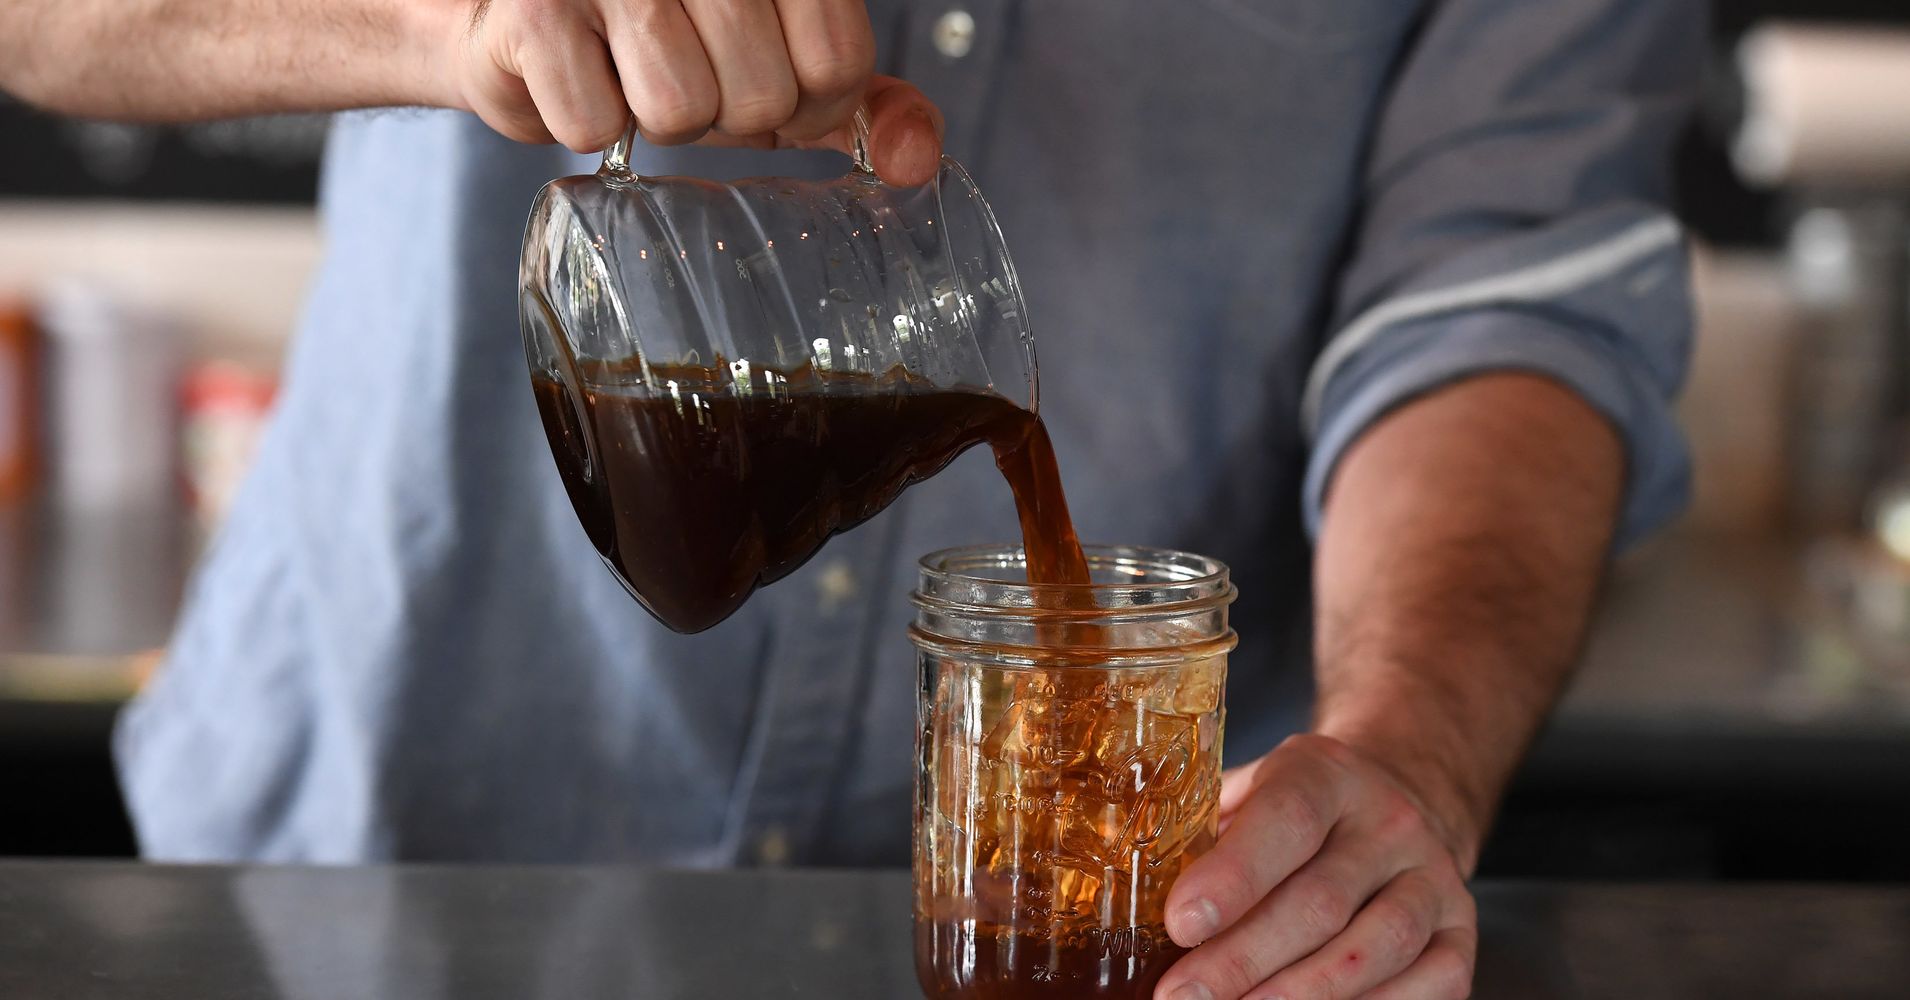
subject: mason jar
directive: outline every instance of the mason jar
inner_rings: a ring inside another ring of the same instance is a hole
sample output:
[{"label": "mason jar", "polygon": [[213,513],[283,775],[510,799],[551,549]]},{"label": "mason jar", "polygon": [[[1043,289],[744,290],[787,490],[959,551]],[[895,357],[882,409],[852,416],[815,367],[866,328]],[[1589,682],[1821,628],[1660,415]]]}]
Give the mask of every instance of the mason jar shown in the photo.
[{"label": "mason jar", "polygon": [[1086,547],[1090,585],[1030,586],[1020,547],[997,546],[945,550],[923,558],[910,637],[919,653],[914,869],[915,955],[919,979],[928,996],[942,998],[1144,998],[1183,951],[1168,938],[1164,924],[1166,896],[1178,874],[1217,838],[1226,662],[1237,640],[1227,621],[1235,591],[1222,562],[1188,553],[1132,547]]}]

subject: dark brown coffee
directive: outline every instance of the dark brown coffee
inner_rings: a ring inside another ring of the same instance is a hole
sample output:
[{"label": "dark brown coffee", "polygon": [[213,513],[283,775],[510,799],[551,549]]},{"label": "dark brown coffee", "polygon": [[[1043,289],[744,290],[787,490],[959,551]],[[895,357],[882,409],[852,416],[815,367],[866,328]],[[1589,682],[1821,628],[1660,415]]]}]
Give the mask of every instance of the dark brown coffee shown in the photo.
[{"label": "dark brown coffee", "polygon": [[1159,925],[1083,935],[1079,942],[1066,942],[1050,937],[1014,933],[998,927],[955,921],[916,921],[914,932],[918,978],[925,992],[936,1000],[1150,1000],[1160,979],[1186,950],[1174,944]]},{"label": "dark brown coffee", "polygon": [[1061,489],[1051,443],[1039,418],[992,391],[939,388],[898,368],[882,374],[819,372],[807,366],[785,373],[755,371],[747,391],[733,386],[726,368],[653,368],[650,383],[667,389],[583,390],[574,404],[565,386],[547,376],[533,379],[538,408],[570,500],[597,550],[640,603],[669,628],[681,632],[699,632],[727,618],[758,588],[796,570],[832,536],[876,515],[910,484],[933,475],[969,447],[987,441],[1013,491],[1034,582],[1083,583],[1089,578]]}]

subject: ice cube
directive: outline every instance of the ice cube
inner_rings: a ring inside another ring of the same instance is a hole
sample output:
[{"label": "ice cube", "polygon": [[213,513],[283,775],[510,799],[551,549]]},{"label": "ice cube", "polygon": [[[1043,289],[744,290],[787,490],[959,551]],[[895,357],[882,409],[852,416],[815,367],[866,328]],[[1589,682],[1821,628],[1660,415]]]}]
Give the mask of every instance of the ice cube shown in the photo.
[{"label": "ice cube", "polygon": [[1122,821],[1115,804],[1103,801],[1084,801],[1073,803],[1056,815],[1056,848],[1050,860],[1052,864],[1097,872],[1117,867],[1120,859],[1115,850]]},{"label": "ice cube", "polygon": [[1173,702],[1173,710],[1179,713],[1191,715],[1214,712],[1220,707],[1225,675],[1225,657],[1213,657],[1186,665],[1178,671],[1178,681]]},{"label": "ice cube", "polygon": [[1059,866],[1050,870],[1052,884],[1053,908],[1054,915],[1060,919],[1093,917],[1096,909],[1096,902],[1103,880],[1099,870],[1090,871],[1077,867]]},{"label": "ice cube", "polygon": [[1025,753],[1025,737],[1023,731],[1023,719],[1027,706],[1025,701],[1017,701],[1009,704],[990,729],[981,746],[982,753],[990,760],[1004,762],[1015,759]]},{"label": "ice cube", "polygon": [[1155,758],[1163,756],[1168,746],[1180,746],[1190,753],[1193,748],[1194,719],[1190,717],[1150,711],[1135,705],[1124,704],[1109,712],[1097,730],[1094,752],[1095,761],[1114,775],[1121,787],[1132,787],[1131,783],[1121,784],[1124,773],[1133,769],[1139,756],[1145,753]]},{"label": "ice cube", "polygon": [[1035,768],[1056,769],[1072,767],[1086,759],[1091,751],[1100,706],[1093,702],[1069,699],[1024,698],[1012,702],[983,741],[983,752],[991,759]]},{"label": "ice cube", "polygon": [[1147,729],[1146,714],[1133,703],[1124,702],[1106,711],[1096,731],[1093,753],[1095,763],[1103,768],[1112,769],[1146,741]]}]

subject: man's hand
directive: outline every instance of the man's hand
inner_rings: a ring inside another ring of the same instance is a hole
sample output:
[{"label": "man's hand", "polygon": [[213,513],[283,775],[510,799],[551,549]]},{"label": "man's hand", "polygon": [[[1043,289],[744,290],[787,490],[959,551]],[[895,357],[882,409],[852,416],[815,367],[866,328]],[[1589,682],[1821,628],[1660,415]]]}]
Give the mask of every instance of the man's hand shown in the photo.
[{"label": "man's hand", "polygon": [[1388,771],[1337,740],[1322,735],[1294,736],[1256,762],[1224,775],[1220,805],[1222,836],[1215,848],[1184,871],[1169,896],[1166,926],[1176,942],[1196,949],[1177,963],[1157,987],[1157,1000],[1349,1000],[1458,1000],[1468,995],[1477,940],[1475,908],[1451,842],[1456,835]]},{"label": "man's hand", "polygon": [[1221,842],[1181,876],[1168,899],[1168,930],[1176,941],[1197,946],[1166,974],[1156,998],[1438,1000],[1468,995],[1476,941],[1475,913],[1461,878],[1469,876],[1497,799],[1570,671],[1602,570],[1623,483],[1624,453],[1610,424],[1570,391],[1541,376],[1503,372],[1470,378],[1409,403],[1372,426],[1347,452],[1332,480],[1315,567],[1317,692],[1313,734],[1295,737],[1223,782]]},{"label": "man's hand", "polygon": [[877,172],[895,183],[916,184],[932,179],[940,155],[939,112],[918,90],[900,80],[874,77],[875,44],[863,0],[480,0],[467,17],[458,19],[447,42],[455,87],[440,103],[468,107],[503,135],[526,142],[558,141],[578,152],[600,151],[619,138],[633,112],[643,138],[661,146],[703,141],[726,145],[824,146],[848,152],[850,116],[865,100],[872,110],[872,155]]},{"label": "man's hand", "polygon": [[876,172],[893,184],[912,185],[932,179],[940,158],[941,115],[919,91],[898,79],[872,76],[875,46],[862,0],[6,0],[0,3],[0,89],[29,103],[66,114],[133,121],[182,122],[253,114],[414,105],[472,110],[506,136],[530,142],[560,141],[583,153],[605,148],[619,137],[632,113],[649,142],[850,148],[848,125],[858,103],[872,109],[871,155]]}]

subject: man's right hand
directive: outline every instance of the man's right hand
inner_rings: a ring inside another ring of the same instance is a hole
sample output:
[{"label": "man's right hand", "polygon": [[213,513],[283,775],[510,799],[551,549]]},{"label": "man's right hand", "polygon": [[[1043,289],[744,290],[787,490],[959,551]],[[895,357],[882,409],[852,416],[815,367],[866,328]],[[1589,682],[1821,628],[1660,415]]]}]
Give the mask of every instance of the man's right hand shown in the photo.
[{"label": "man's right hand", "polygon": [[59,113],[126,121],[181,122],[290,111],[328,111],[397,105],[429,105],[474,111],[505,136],[529,142],[557,141],[584,153],[604,149],[619,137],[632,113],[650,143],[818,147],[850,151],[850,117],[860,103],[872,110],[872,165],[885,180],[906,186],[931,180],[941,155],[941,115],[919,91],[898,79],[872,76],[875,45],[863,0],[152,0],[0,0],[0,91]]},{"label": "man's right hand", "polygon": [[662,146],[702,141],[722,145],[827,147],[848,151],[850,119],[865,100],[873,113],[871,152],[877,172],[893,183],[916,184],[932,179],[940,154],[940,114],[918,90],[902,81],[873,75],[875,43],[863,0],[478,0],[445,41],[449,61],[443,76],[455,87],[438,102],[469,108],[500,133],[527,143],[557,141],[578,152],[600,151],[620,137],[632,113],[645,140]]}]

